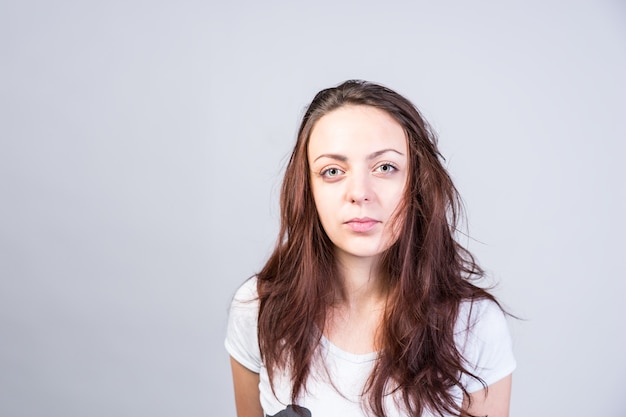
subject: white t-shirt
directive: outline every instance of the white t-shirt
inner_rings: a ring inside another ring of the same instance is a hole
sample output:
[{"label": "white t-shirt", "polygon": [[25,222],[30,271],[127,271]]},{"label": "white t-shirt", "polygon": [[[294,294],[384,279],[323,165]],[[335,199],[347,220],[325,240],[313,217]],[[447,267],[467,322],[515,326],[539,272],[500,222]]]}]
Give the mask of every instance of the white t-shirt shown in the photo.
[{"label": "white t-shirt", "polygon": [[[299,397],[297,405],[309,411],[311,417],[321,417],[340,416],[345,417],[366,415],[366,408],[362,393],[365,384],[373,368],[377,356],[376,352],[365,354],[353,354],[342,350],[322,336],[319,356],[324,362],[323,366],[313,364],[306,386],[306,392]],[[468,364],[467,368],[490,385],[508,375],[515,369],[516,364],[512,351],[511,340],[504,314],[493,302],[486,300],[462,303],[455,328],[456,343]],[[298,416],[291,409],[291,382],[289,373],[276,373],[274,380],[275,393],[270,386],[267,370],[261,360],[257,336],[258,301],[257,296],[257,280],[253,277],[239,288],[231,304],[225,346],[229,354],[237,361],[260,376],[260,402],[266,416]],[[406,415],[391,395],[386,397],[385,407],[389,417]],[[471,393],[482,389],[480,382],[463,374],[461,380],[467,391]],[[462,401],[462,391],[456,387],[453,393],[459,405]]]}]

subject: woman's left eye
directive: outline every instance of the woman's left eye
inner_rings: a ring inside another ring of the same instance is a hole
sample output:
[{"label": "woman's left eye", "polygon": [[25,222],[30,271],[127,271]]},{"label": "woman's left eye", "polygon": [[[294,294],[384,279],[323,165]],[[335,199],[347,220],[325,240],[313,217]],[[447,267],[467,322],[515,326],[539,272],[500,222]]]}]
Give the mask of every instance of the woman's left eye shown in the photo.
[{"label": "woman's left eye", "polygon": [[385,163],[380,165],[375,169],[375,170],[380,173],[387,174],[392,172],[397,169],[395,166],[389,163]]}]

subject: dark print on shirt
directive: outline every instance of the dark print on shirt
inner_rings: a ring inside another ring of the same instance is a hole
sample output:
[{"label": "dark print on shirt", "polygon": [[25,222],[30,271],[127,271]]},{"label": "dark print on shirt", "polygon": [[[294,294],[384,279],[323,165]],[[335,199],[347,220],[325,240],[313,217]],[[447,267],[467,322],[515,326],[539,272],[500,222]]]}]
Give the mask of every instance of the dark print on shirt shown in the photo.
[{"label": "dark print on shirt", "polygon": [[265,415],[267,417],[310,417],[312,416],[310,411],[304,407],[288,405],[286,409],[281,411],[276,414],[272,416]]}]

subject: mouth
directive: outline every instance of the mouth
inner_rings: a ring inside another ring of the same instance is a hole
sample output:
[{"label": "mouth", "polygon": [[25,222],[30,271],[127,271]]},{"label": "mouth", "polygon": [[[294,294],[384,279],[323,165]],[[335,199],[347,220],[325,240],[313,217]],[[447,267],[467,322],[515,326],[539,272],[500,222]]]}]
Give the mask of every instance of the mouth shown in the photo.
[{"label": "mouth", "polygon": [[354,232],[363,233],[371,231],[380,221],[373,219],[365,217],[366,218],[356,218],[349,220],[344,223],[348,228]]}]

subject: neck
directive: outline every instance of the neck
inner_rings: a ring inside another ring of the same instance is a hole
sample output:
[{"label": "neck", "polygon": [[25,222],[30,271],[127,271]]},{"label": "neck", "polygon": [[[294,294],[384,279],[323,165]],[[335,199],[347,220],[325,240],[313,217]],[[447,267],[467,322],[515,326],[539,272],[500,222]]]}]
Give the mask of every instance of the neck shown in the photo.
[{"label": "neck", "polygon": [[343,296],[339,302],[349,308],[357,308],[367,307],[381,302],[385,299],[386,292],[383,286],[378,259],[356,257],[344,254],[337,254],[337,259],[339,271],[342,280],[343,288]]},{"label": "neck", "polygon": [[359,354],[373,352],[380,349],[378,337],[379,328],[382,322],[386,303],[386,293],[384,287],[378,259],[353,257],[343,253],[337,253],[336,258],[338,270],[342,286],[342,291],[326,317],[324,328],[324,335],[337,346],[345,351]]}]

